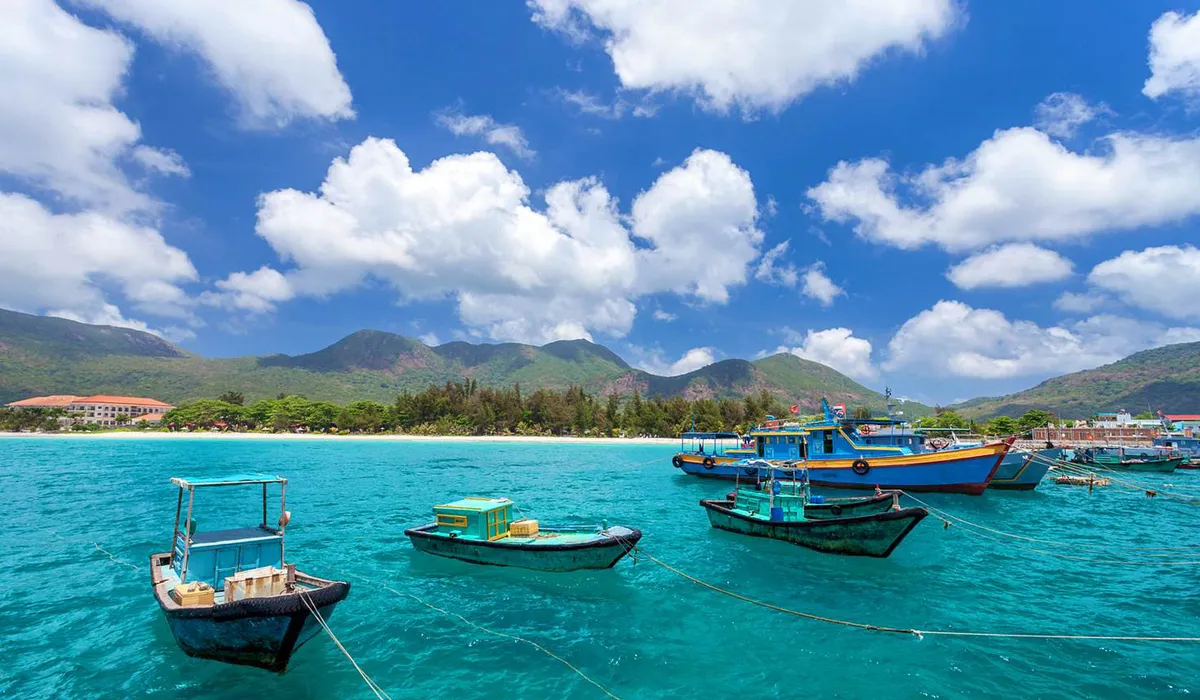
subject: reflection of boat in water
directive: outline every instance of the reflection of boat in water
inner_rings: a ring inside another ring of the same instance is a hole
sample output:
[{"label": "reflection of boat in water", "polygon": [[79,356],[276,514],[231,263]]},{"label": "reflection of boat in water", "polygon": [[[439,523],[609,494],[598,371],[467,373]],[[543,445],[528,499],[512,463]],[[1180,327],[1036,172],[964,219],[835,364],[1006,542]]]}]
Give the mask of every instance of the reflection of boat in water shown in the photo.
[{"label": "reflection of boat in water", "polygon": [[824,419],[803,424],[769,420],[748,432],[745,439],[734,433],[708,432],[687,432],[682,435],[680,451],[672,460],[674,466],[689,474],[703,477],[729,479],[755,477],[757,467],[739,464],[745,458],[765,459],[775,465],[804,463],[808,469],[812,485],[821,487],[873,490],[877,487],[917,492],[936,491],[980,495],[1011,446],[1012,440],[967,448],[934,452],[922,451],[915,436],[911,444],[875,443],[873,437],[857,431],[857,426],[880,421],[856,421],[836,412],[823,399]]},{"label": "reflection of boat in water", "polygon": [[[190,656],[258,667],[277,672],[285,671],[294,652],[322,628],[314,615],[327,620],[349,592],[349,583],[320,579],[298,571],[284,560],[284,530],[291,517],[283,508],[286,478],[252,475],[217,479],[171,479],[179,489],[172,552],[151,555],[151,576],[154,595],[180,648]],[[262,522],[256,526],[222,530],[198,531],[193,512],[196,490],[208,493],[213,487],[262,486]],[[267,487],[278,484],[280,488],[281,512],[277,527],[267,526]],[[188,495],[186,515],[180,522],[184,493]]]},{"label": "reflection of boat in water", "polygon": [[[738,488],[727,500],[703,500],[699,503],[707,512],[712,527],[740,534],[780,540],[822,552],[856,556],[887,557],[928,513],[924,508],[899,508],[897,494],[887,494],[887,507],[876,512],[862,512],[879,508],[878,498],[856,499],[865,501],[861,509],[854,505],[843,508],[841,517],[814,517],[805,470],[768,467],[762,484]],[[793,477],[788,481],[781,481],[774,477],[785,473]]]},{"label": "reflection of boat in water", "polygon": [[406,534],[418,551],[478,564],[515,567],[554,572],[611,568],[641,539],[641,531],[620,526],[606,527],[544,528],[535,520],[512,520],[513,502],[506,498],[481,498],[469,497],[448,504],[435,506],[435,522],[406,530]]}]

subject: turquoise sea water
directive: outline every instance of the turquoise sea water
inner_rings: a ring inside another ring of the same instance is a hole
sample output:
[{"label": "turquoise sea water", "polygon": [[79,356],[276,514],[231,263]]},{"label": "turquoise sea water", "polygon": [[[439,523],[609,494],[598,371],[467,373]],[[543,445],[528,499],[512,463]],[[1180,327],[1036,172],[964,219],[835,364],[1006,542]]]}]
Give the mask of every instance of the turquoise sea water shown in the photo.
[{"label": "turquoise sea water", "polygon": [[[728,484],[687,478],[669,466],[671,447],[617,445],[12,438],[0,442],[0,696],[24,698],[162,697],[242,699],[256,695],[295,698],[371,697],[361,679],[329,640],[319,636],[298,652],[285,676],[188,658],[177,649],[150,592],[147,557],[168,547],[176,502],[169,476],[266,471],[288,476],[288,558],[313,575],[352,579],[354,588],[330,624],[359,662],[393,698],[604,698],[602,692],[528,645],[489,635],[362,579],[404,590],[492,629],[528,638],[554,651],[622,698],[955,698],[1171,698],[1200,693],[1200,644],[945,638],[884,635],[789,617],[708,591],[649,562],[624,560],[614,570],[557,575],[468,565],[414,553],[402,530],[429,521],[432,504],[465,495],[507,495],[544,524],[606,521],[643,529],[645,550],[689,573],[753,598],[831,617],[922,629],[1200,637],[1200,567],[1196,553],[1167,554],[1182,566],[1163,566],[1159,556],[1136,565],[1086,561],[1134,547],[1200,547],[1199,509],[1110,487],[1096,491],[1043,484],[1037,492],[922,497],[958,516],[1002,530],[1078,544],[1074,547],[982,539],[928,517],[888,560],[842,558],[711,530],[698,500],[726,493]],[[1200,473],[1176,473],[1165,479],[1179,491],[1200,494]],[[139,570],[111,561],[93,542]],[[1049,549],[1078,559],[1051,556],[1028,549]],[[249,521],[258,506],[245,500]]]}]

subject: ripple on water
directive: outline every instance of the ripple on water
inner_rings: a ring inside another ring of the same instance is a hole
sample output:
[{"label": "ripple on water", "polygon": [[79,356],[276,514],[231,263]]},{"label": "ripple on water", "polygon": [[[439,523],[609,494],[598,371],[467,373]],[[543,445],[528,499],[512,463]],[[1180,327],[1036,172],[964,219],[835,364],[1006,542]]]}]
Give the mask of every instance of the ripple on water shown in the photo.
[{"label": "ripple on water", "polygon": [[[148,589],[144,567],[149,553],[167,549],[175,500],[170,475],[268,471],[288,476],[289,554],[308,572],[351,579],[353,591],[331,622],[356,659],[395,697],[480,697],[480,687],[526,698],[597,698],[598,690],[528,645],[486,633],[384,588],[410,593],[489,628],[542,643],[624,698],[699,697],[720,690],[744,698],[836,697],[961,698],[1139,698],[1184,696],[1200,690],[1200,645],[889,636],[796,619],[715,594],[646,562],[624,561],[612,571],[556,575],[463,564],[416,554],[402,531],[428,521],[432,504],[465,495],[507,495],[543,523],[621,522],[643,529],[646,550],[696,576],[759,599],[831,617],[926,629],[1115,633],[1200,636],[1198,566],[1116,565],[1046,556],[926,519],[888,560],[842,558],[712,530],[696,501],[726,493],[728,484],[689,479],[669,466],[670,448],[653,446],[443,443],[13,439],[4,441],[0,472],[0,636],[0,694],[24,698],[157,697],[240,698],[259,691],[299,698],[362,697],[362,681],[332,644],[319,639],[296,655],[292,670],[281,676],[187,658],[178,651]],[[1195,508],[1118,489],[1084,490],[1048,486],[1031,493],[991,493],[979,498],[931,495],[923,500],[968,520],[1061,543],[1022,543],[1026,548],[1059,550],[1084,559],[1104,559],[1131,547],[1200,547]],[[200,526],[214,526],[255,508],[252,495],[232,503],[198,500]],[[1170,475],[1174,490],[1200,493],[1200,473]],[[135,573],[94,549],[94,542],[143,570]]]}]

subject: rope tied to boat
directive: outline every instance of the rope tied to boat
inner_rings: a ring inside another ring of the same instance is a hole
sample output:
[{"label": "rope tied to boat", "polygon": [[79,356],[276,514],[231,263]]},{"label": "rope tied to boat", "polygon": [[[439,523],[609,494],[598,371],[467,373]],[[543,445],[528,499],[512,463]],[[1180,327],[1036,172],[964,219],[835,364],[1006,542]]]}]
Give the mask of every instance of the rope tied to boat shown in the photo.
[{"label": "rope tied to boat", "polygon": [[1105,474],[1113,483],[1129,489],[1142,492],[1149,498],[1162,496],[1170,500],[1192,506],[1200,506],[1200,498],[1194,495],[1153,488],[1127,480],[1116,475],[1127,472],[1096,464],[1085,467],[1080,464],[1060,459],[1045,457],[1038,452],[1018,449],[1017,451],[1031,455],[1032,461],[1041,464],[1047,464],[1058,471],[1081,476],[1092,476],[1097,473]]},{"label": "rope tied to boat", "polygon": [[791,609],[749,597],[705,581],[680,570],[654,557],[638,545],[627,543],[618,536],[618,541],[629,551],[638,550],[644,558],[693,583],[713,591],[756,606],[809,620],[869,631],[913,636],[920,640],[927,636],[1056,640],[1155,642],[1200,642],[1200,637],[1184,637],[1117,635],[1077,635],[1057,634],[959,631],[955,630],[922,630],[843,620]]},{"label": "rope tied to boat", "polygon": [[444,615],[457,618],[466,624],[488,634],[530,645],[542,653],[559,662],[613,700],[622,700],[617,695],[590,677],[569,661],[538,643],[526,638],[511,634],[494,630],[474,622],[462,615],[437,606],[413,594],[395,589],[385,584],[376,584],[360,577],[359,578],[370,585],[378,586],[400,596],[406,597]]},{"label": "rope tied to boat", "polygon": [[[1093,545],[1086,543],[1073,543],[1026,536],[999,530],[964,519],[934,506],[906,491],[901,491],[903,495],[921,505],[934,517],[942,521],[946,529],[953,522],[963,526],[965,532],[993,541],[1004,543],[1027,551],[1079,561],[1115,564],[1139,564],[1143,563],[1167,566],[1190,565],[1200,565],[1200,547],[1192,546],[1170,547],[1129,547],[1125,548],[1151,561],[1134,561],[1111,558],[1100,559],[1076,556],[1059,552],[1007,543],[997,537],[987,536],[984,532],[1007,538],[1038,544],[1046,544],[1076,550],[1082,549],[1109,552],[1112,548],[1106,545]],[[1156,558],[1183,558],[1183,561],[1155,561]]]},{"label": "rope tied to boat", "polygon": [[320,613],[309,592],[304,590],[298,590],[299,598],[322,629],[330,638],[338,648],[344,654],[378,700],[391,700],[390,696],[365,672],[338,638]]}]

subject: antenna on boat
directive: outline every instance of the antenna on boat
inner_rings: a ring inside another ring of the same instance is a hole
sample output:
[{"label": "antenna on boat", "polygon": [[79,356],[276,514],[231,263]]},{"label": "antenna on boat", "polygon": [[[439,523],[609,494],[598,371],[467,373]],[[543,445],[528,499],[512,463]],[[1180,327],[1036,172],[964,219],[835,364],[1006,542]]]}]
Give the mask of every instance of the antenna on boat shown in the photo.
[{"label": "antenna on boat", "polygon": [[893,413],[892,392],[890,391],[890,387],[885,386],[885,397],[887,417],[890,419],[893,418]]}]

